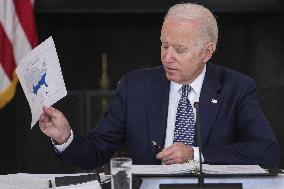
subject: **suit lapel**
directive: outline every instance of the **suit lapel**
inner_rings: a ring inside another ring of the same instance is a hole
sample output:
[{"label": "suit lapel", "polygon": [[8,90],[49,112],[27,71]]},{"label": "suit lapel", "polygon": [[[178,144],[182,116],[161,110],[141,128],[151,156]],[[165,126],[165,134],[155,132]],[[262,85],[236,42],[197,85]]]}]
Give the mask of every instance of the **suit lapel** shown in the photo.
[{"label": "suit lapel", "polygon": [[206,72],[201,91],[200,98],[200,121],[202,145],[206,144],[213,124],[218,112],[221,103],[222,97],[219,93],[218,93],[221,88],[221,86],[220,81],[216,72],[215,72],[210,64],[207,64]]},{"label": "suit lapel", "polygon": [[165,142],[165,139],[167,124],[168,105],[169,101],[169,87],[170,83],[166,78],[164,71],[161,78],[157,83],[157,81],[153,82],[149,91],[148,90],[149,93],[147,101],[148,115],[148,123],[150,135],[150,140],[157,142],[157,144],[163,147]]}]

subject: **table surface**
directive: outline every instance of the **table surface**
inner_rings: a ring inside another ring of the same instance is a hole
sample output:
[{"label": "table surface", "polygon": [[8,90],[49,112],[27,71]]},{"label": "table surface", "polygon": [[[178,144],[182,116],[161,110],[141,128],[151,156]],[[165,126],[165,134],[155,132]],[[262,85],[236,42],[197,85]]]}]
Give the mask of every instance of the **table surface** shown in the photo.
[{"label": "table surface", "polygon": [[[36,189],[49,188],[49,180],[54,181],[54,177],[61,176],[81,175],[83,173],[75,174],[35,174],[17,173],[19,174],[0,175],[0,189],[11,189]],[[205,183],[243,183],[243,189],[284,189],[284,174],[280,174],[277,176],[257,176],[239,177],[233,176],[235,177],[213,177],[205,178]],[[197,178],[191,177],[143,177],[143,182],[140,189],[159,189],[159,184],[171,183],[197,183]]]},{"label": "table surface", "polygon": [[[261,176],[255,177],[257,176],[249,177],[222,177],[216,178],[218,177],[213,177],[205,178],[205,183],[242,183],[243,187],[243,189],[283,189],[284,187],[284,175],[279,175],[277,176]],[[178,178],[166,177],[151,177],[153,178],[147,177],[149,178],[143,178],[143,182],[140,189],[157,189],[159,188],[159,184],[186,183],[197,183],[197,178],[190,177],[190,178],[183,178],[176,177]]]}]

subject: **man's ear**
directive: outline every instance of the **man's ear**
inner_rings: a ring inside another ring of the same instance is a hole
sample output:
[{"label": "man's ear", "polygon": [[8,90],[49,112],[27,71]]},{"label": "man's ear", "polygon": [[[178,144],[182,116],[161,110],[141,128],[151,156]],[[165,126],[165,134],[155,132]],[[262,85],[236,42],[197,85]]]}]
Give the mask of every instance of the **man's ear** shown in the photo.
[{"label": "man's ear", "polygon": [[214,46],[212,42],[208,43],[205,45],[205,47],[203,53],[203,62],[205,63],[209,61],[212,56],[214,52]]}]

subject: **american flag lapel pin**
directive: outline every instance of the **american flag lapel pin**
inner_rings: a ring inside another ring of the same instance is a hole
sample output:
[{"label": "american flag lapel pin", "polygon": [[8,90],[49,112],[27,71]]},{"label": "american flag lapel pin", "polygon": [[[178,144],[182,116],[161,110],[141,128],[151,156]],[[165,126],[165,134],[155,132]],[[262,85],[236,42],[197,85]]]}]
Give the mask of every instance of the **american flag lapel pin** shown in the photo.
[{"label": "american flag lapel pin", "polygon": [[211,103],[216,104],[218,103],[218,100],[214,99],[211,99]]}]

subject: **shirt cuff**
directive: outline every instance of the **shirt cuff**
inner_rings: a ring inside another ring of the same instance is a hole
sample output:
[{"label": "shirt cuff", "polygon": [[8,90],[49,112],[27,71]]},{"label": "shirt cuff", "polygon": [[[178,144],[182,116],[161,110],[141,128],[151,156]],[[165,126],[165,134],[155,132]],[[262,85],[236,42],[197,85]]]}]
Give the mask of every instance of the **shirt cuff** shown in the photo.
[{"label": "shirt cuff", "polygon": [[72,129],[71,128],[71,132],[70,136],[66,142],[60,145],[56,145],[52,139],[51,138],[52,143],[54,146],[56,151],[60,153],[61,153],[70,145],[73,140],[74,136]]},{"label": "shirt cuff", "polygon": [[[197,147],[192,147],[194,152],[194,158],[193,159],[195,162],[199,162],[199,148]],[[201,155],[202,164],[204,162],[204,158],[202,154]]]}]

